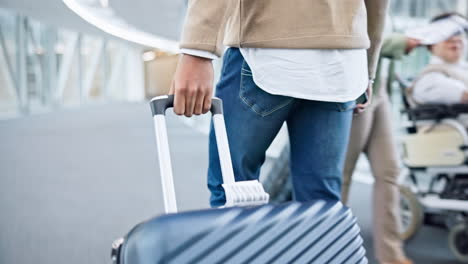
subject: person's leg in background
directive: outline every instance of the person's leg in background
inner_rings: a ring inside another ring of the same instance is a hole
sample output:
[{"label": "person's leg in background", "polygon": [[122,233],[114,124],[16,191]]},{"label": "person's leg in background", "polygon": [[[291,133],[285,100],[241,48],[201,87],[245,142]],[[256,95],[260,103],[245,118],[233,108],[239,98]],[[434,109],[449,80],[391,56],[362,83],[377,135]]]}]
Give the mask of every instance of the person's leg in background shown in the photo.
[{"label": "person's leg in background", "polygon": [[388,98],[384,93],[380,102],[376,107],[372,130],[370,136],[367,152],[373,174],[375,179],[373,195],[374,229],[373,235],[376,254],[379,263],[390,263],[401,264],[412,263],[407,260],[403,250],[401,238],[400,240],[398,230],[399,217],[398,213],[399,195],[397,180],[400,172],[398,158],[398,154],[394,140],[394,135],[392,127],[392,118],[390,108],[390,103]]},{"label": "person's leg in background", "polygon": [[342,195],[342,201],[344,204],[348,204],[350,191],[352,180],[352,176],[356,166],[356,164],[360,155],[364,150],[368,144],[369,135],[371,130],[375,107],[375,101],[364,112],[358,115],[354,115],[353,117],[349,143],[345,161],[345,164],[343,172]]},{"label": "person's leg in background", "polygon": [[353,111],[355,102],[342,103],[322,102],[303,100],[297,100],[287,120],[291,147],[291,156],[290,161],[292,182],[294,189],[293,195],[296,201],[308,201],[316,199],[336,200],[340,200],[341,192],[341,182],[344,159],[346,153]]},{"label": "person's leg in background", "polygon": [[[296,99],[290,97],[274,95],[267,93],[255,85],[250,69],[237,48],[230,48],[225,52],[221,78],[216,89],[216,96],[223,100],[224,114],[234,172],[237,181],[258,179],[261,166],[265,159],[265,153],[280,129],[291,109]],[[209,154],[208,185],[211,192],[210,204],[214,207],[224,205],[225,201],[224,189],[222,187],[222,177],[213,126],[210,131]]]}]

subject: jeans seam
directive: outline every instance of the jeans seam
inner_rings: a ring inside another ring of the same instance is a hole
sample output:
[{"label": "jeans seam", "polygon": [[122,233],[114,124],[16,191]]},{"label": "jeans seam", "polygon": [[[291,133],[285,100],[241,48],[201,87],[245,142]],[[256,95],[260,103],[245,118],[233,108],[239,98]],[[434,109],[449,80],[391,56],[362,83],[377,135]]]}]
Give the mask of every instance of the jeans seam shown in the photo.
[{"label": "jeans seam", "polygon": [[249,76],[253,76],[252,71],[250,70],[245,69],[245,67],[244,67],[246,63],[245,60],[245,58],[242,63],[241,70],[241,75]]},{"label": "jeans seam", "polygon": [[[242,95],[242,91],[244,86],[244,76],[252,76],[252,75],[241,74],[240,87],[239,92],[239,96],[242,101],[254,112],[262,117],[265,117],[285,107],[294,101],[294,99],[292,98],[288,100],[284,103],[267,112],[260,112],[253,108],[254,104],[250,103],[248,99]],[[245,61],[245,59],[243,62],[244,65]],[[262,89],[260,88],[258,87],[258,89]]]},{"label": "jeans seam", "polygon": [[250,73],[251,75],[252,71],[244,68],[245,62],[245,61],[244,59],[241,70],[247,73]]}]

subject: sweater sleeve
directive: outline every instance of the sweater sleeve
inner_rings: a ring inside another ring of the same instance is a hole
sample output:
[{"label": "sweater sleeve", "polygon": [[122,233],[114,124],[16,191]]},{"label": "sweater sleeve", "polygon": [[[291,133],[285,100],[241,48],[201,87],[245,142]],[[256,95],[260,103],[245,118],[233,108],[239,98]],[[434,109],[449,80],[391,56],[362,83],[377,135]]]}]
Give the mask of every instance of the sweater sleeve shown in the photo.
[{"label": "sweater sleeve", "polygon": [[385,22],[389,1],[387,0],[365,0],[366,7],[367,11],[367,15],[368,33],[371,43],[371,47],[367,50],[368,60],[368,64],[369,78],[375,78],[377,65],[382,42],[382,38]]},{"label": "sweater sleeve", "polygon": [[186,54],[199,57],[213,60],[218,58],[219,57],[215,54],[214,53],[202,50],[190,49],[185,49],[184,48],[180,49],[180,51],[182,54]]},{"label": "sweater sleeve", "polygon": [[189,0],[187,12],[180,44],[180,48],[189,49],[201,50],[213,53],[219,56],[222,54],[223,49],[222,42],[224,34],[224,28],[226,17],[226,13],[229,1],[219,0]]},{"label": "sweater sleeve", "polygon": [[394,33],[387,37],[384,41],[382,45],[381,52],[381,57],[384,57],[389,59],[400,60],[404,56],[406,48],[407,38],[402,34],[398,33]]}]

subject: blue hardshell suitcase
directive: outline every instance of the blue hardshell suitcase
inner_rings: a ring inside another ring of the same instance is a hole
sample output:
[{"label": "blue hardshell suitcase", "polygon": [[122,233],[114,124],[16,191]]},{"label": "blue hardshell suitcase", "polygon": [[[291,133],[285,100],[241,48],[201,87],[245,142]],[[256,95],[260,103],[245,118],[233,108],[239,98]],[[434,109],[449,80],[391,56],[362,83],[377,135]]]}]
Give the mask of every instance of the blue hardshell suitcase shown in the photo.
[{"label": "blue hardshell suitcase", "polygon": [[[263,204],[269,198],[260,192],[255,192],[256,185],[246,187],[249,191],[254,189],[252,196],[246,195],[236,196],[237,187],[232,188],[223,185],[226,191],[228,207],[187,212],[177,213],[164,116],[165,110],[173,105],[173,96],[162,96],[154,99],[150,102],[154,117],[166,213],[137,225],[123,238],[113,241],[111,258],[114,264],[148,264],[171,263],[177,264],[192,263],[231,263],[235,264],[246,263],[315,263],[320,264],[331,263],[368,264],[356,220],[349,209],[339,202],[313,201],[305,203],[293,202],[279,205]],[[212,111],[221,163],[231,162],[228,154],[222,158],[229,151],[228,146],[219,146],[227,143],[222,114],[222,102],[214,97]],[[230,164],[223,164],[223,181],[231,181],[226,176],[232,168]]]}]

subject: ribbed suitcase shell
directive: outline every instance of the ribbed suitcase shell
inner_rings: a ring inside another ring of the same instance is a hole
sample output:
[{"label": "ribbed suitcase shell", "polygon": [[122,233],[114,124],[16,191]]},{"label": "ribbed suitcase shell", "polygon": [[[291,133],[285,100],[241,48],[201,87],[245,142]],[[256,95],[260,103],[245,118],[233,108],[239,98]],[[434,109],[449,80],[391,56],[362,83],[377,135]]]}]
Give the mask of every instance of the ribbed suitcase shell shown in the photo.
[{"label": "ribbed suitcase shell", "polygon": [[248,263],[315,263],[319,264],[332,263],[368,264],[356,220],[349,209],[338,202],[315,201],[306,203],[299,203],[295,202],[279,205],[266,205],[257,207],[243,208],[238,207],[219,209],[213,209],[164,215],[142,223],[133,228],[125,238],[120,248],[118,263],[123,264],[145,264],[168,263],[180,264],[189,263],[231,263],[235,264]]}]

